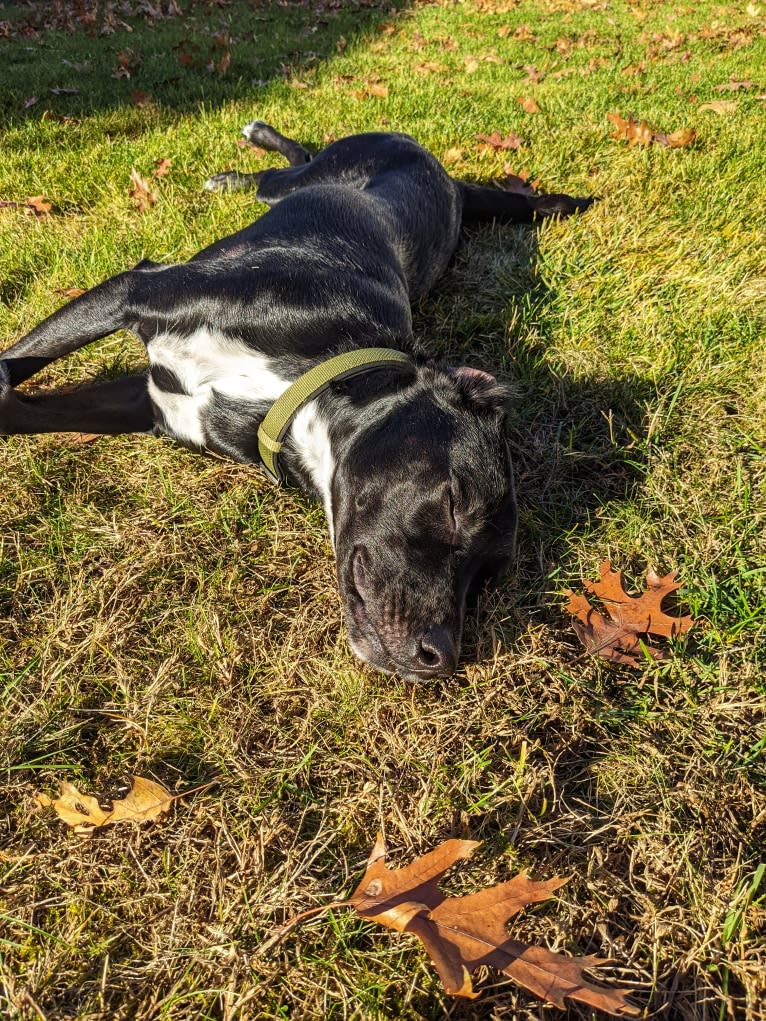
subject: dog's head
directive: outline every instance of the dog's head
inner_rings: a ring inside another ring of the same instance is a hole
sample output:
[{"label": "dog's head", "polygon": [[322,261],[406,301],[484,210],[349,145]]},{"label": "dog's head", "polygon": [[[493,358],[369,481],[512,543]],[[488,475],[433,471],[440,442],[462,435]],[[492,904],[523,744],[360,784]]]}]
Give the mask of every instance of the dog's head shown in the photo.
[{"label": "dog's head", "polygon": [[419,680],[450,675],[457,668],[467,595],[506,568],[514,551],[516,511],[512,471],[505,429],[505,392],[490,375],[470,368],[448,369],[420,367],[413,383],[398,394],[393,403],[352,441],[336,469],[332,490],[335,542],[340,590],[346,611],[351,648],[363,660],[384,671]]}]

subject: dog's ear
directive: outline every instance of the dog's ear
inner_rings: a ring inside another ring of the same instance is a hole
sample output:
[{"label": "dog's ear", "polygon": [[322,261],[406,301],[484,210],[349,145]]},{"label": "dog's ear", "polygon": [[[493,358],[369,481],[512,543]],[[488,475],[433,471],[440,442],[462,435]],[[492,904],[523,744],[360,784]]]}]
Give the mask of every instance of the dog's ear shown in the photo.
[{"label": "dog's ear", "polygon": [[509,391],[491,374],[482,370],[467,366],[449,369],[453,382],[456,386],[461,397],[472,406],[480,410],[502,414],[506,412],[509,399]]}]

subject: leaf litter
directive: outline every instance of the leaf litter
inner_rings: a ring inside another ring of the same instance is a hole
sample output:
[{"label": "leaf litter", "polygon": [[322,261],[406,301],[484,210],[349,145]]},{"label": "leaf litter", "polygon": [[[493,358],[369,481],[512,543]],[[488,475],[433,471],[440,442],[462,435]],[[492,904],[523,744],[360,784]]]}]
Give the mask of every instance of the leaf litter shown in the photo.
[{"label": "leaf litter", "polygon": [[169,812],[175,797],[161,783],[137,776],[131,776],[131,788],[123,797],[105,801],[94,796],[81,793],[76,786],[68,782],[60,783],[60,797],[52,799],[43,793],[35,794],[35,801],[41,808],[52,807],[62,821],[74,829],[75,833],[89,835],[96,829],[121,822],[145,822],[160,819]]},{"label": "leaf litter", "polygon": [[638,145],[650,146],[653,142],[671,148],[680,148],[690,146],[696,137],[696,130],[692,128],[682,128],[670,133],[663,132],[654,130],[645,120],[637,121],[631,116],[624,118],[618,113],[614,112],[607,114],[607,119],[614,125],[614,129],[610,133],[610,137],[622,141],[627,141],[629,147]]},{"label": "leaf litter", "polygon": [[586,978],[585,972],[610,962],[595,956],[568,957],[510,937],[506,929],[507,922],[527,906],[547,899],[569,880],[565,877],[535,883],[524,871],[509,880],[465,896],[453,897],[439,890],[438,882],[456,862],[469,858],[480,845],[478,841],[449,839],[403,868],[391,869],[385,864],[386,850],[382,834],[378,834],[363,877],[350,898],[313,908],[289,920],[258,949],[263,954],[304,920],[331,909],[352,908],[361,916],[393,930],[417,936],[424,945],[448,994],[472,999],[479,995],[473,988],[472,974],[481,966],[492,966],[542,999],[566,1010],[566,1000],[574,1000],[617,1016],[637,1017],[640,1012],[627,998],[631,990],[597,986]]},{"label": "leaf litter", "polygon": [[599,599],[606,611],[606,616],[593,607],[586,596],[567,589],[565,593],[569,598],[565,609],[576,618],[573,622],[575,631],[586,650],[608,660],[636,667],[640,667],[647,657],[657,660],[667,660],[668,650],[653,643],[652,636],[668,639],[688,633],[694,623],[691,616],[671,616],[662,610],[663,601],[682,586],[673,570],[660,578],[651,568],[647,573],[646,589],[640,596],[630,596],[626,590],[621,572],[612,569],[610,561],[606,558],[601,566],[599,580],[584,582],[586,591]]}]

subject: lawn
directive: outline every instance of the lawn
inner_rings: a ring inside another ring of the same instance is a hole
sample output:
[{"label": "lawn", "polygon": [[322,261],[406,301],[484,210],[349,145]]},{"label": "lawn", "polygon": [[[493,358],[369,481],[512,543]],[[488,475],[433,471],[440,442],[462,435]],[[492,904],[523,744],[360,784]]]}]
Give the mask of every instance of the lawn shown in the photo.
[{"label": "lawn", "polygon": [[[145,258],[177,262],[264,212],[250,195],[206,195],[201,181],[218,169],[256,170],[279,160],[237,145],[240,125],[257,116],[315,148],[348,132],[385,128],[410,131],[458,176],[484,181],[523,171],[542,188],[599,197],[587,215],[533,229],[487,226],[469,233],[448,275],[415,313],[416,335],[433,355],[494,370],[514,389],[511,429],[521,513],[518,564],[498,591],[484,596],[468,624],[461,673],[445,684],[415,686],[361,667],[347,647],[323,512],[293,492],[276,490],[257,469],[197,456],[154,438],[17,437],[0,442],[0,1016],[39,1021],[357,1018],[552,1019],[562,1015],[491,972],[479,976],[480,1000],[446,997],[419,943],[342,912],[318,917],[262,955],[257,948],[291,914],[348,893],[358,882],[377,830],[384,831],[393,863],[404,864],[451,835],[485,841],[447,886],[469,892],[528,868],[535,878],[573,877],[553,899],[520,915],[513,934],[564,952],[614,958],[605,978],[633,985],[644,1014],[674,1021],[766,1020],[766,885],[761,883],[766,827],[766,3],[484,0],[394,7],[372,3],[169,0],[64,4],[45,1],[0,7],[0,201],[0,244],[0,348],[11,343],[80,289]],[[563,606],[608,556],[638,590],[648,568],[681,572],[680,604],[697,622],[667,661],[632,670],[583,653]],[[54,793],[63,779],[100,793],[130,774],[157,778],[178,793],[201,786],[159,824],[113,827],[83,840],[34,803],[34,792]],[[34,386],[62,385],[144,364],[139,342],[120,333],[44,371]],[[633,115],[660,132],[696,129],[687,147],[626,145],[607,114]],[[476,138],[495,131],[522,139],[519,149],[494,149]],[[149,182],[153,204],[130,192],[132,170]],[[52,206],[44,216],[23,205],[36,195]]]}]

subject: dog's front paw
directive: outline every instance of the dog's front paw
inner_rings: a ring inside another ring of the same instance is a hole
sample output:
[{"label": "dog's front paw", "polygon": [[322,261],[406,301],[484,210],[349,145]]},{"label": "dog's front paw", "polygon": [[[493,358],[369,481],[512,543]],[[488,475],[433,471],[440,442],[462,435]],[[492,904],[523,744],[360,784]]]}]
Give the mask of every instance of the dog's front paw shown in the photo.
[{"label": "dog's front paw", "polygon": [[559,218],[571,216],[576,213],[586,211],[596,200],[592,197],[575,198],[564,194],[550,194],[535,197],[534,210],[538,216]]},{"label": "dog's front paw", "polygon": [[205,181],[203,186],[204,190],[223,193],[244,190],[252,185],[252,175],[244,174],[234,171],[217,173]]}]

